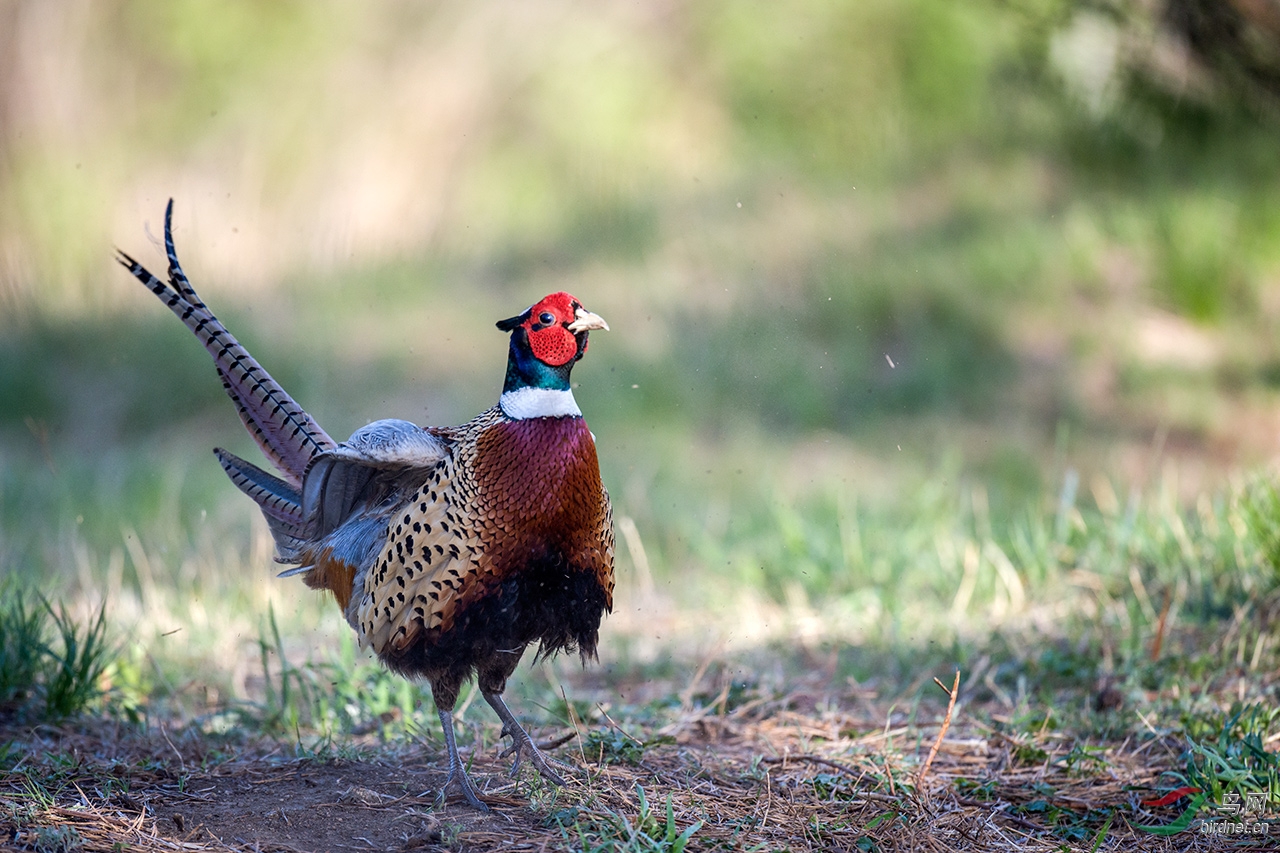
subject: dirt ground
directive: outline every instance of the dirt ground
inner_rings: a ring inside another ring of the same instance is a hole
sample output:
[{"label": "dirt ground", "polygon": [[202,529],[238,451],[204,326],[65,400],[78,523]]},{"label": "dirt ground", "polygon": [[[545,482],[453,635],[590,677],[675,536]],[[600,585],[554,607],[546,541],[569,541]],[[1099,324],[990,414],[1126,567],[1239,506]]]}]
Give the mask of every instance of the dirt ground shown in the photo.
[{"label": "dirt ground", "polygon": [[[149,851],[674,850],[680,834],[694,826],[687,850],[1274,850],[1280,826],[1256,824],[1250,837],[1205,834],[1196,825],[1167,836],[1139,830],[1138,825],[1169,825],[1186,809],[1187,800],[1148,805],[1173,786],[1165,771],[1178,770],[1183,743],[1174,738],[1083,740],[1049,730],[1016,734],[959,715],[940,742],[941,713],[913,722],[890,711],[876,720],[869,713],[787,708],[785,703],[725,710],[712,708],[677,716],[642,750],[615,749],[639,740],[623,730],[572,738],[553,753],[582,773],[562,790],[542,785],[527,768],[514,786],[496,747],[463,754],[492,811],[483,815],[455,798],[439,809],[434,797],[445,776],[436,745],[345,744],[325,756],[300,757],[294,742],[221,742],[194,731],[147,730],[105,723],[9,732],[11,768],[0,782],[0,837],[13,848],[47,853]],[[590,757],[583,746],[589,743],[615,745]],[[934,744],[939,748],[926,776],[919,775]]]},{"label": "dirt ground", "polygon": [[149,803],[159,832],[173,840],[262,848],[288,848],[306,850],[409,850],[442,843],[441,819],[429,811],[434,803],[433,793],[444,777],[426,766],[392,766],[361,761],[300,761],[289,764],[242,767],[229,774],[193,776],[189,781],[190,791],[162,795]]}]

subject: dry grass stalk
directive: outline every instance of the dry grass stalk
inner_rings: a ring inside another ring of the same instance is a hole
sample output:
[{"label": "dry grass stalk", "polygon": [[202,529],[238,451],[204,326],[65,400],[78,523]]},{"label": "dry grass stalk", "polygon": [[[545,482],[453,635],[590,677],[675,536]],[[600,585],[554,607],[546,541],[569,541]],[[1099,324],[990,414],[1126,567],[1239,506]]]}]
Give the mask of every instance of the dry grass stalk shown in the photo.
[{"label": "dry grass stalk", "polygon": [[957,700],[961,674],[958,668],[955,674],[953,685],[949,690],[935,676],[934,681],[943,691],[948,693],[949,700],[946,712],[939,732],[917,776],[916,783],[916,792],[927,800],[928,792],[924,784],[925,780],[950,726],[955,705]]},{"label": "dry grass stalk", "polygon": [[[689,849],[1022,851],[1088,850],[1101,837],[1099,850],[1180,851],[1223,849],[1223,840],[1189,831],[1166,837],[1142,833],[1135,824],[1169,824],[1179,808],[1147,808],[1140,803],[1162,789],[1162,774],[1182,770],[1183,741],[1157,732],[1109,740],[1096,735],[1086,738],[1036,725],[1019,732],[1000,722],[997,704],[957,716],[958,679],[950,689],[940,732],[927,740],[906,713],[861,702],[856,712],[829,703],[817,707],[804,690],[712,714],[694,706],[661,721],[677,742],[653,745],[655,729],[626,720],[627,742],[644,748],[636,763],[564,747],[560,759],[582,764],[584,774],[554,792],[527,775],[513,787],[495,748],[472,750],[473,773],[496,812],[483,816],[455,803],[437,810],[433,793],[443,778],[437,756],[417,743],[384,744],[374,735],[350,739],[339,756],[294,757],[295,744],[246,737],[231,749],[191,728],[149,733],[89,726],[73,731],[4,732],[30,756],[0,779],[0,837],[32,850],[42,828],[74,827],[84,853],[143,851],[338,849],[407,851],[454,849],[535,851],[602,848],[625,821],[637,832],[641,787],[659,824],[665,824],[668,798],[678,830],[700,823]],[[69,774],[64,785],[47,784],[52,801],[35,801],[23,783],[51,772]],[[914,779],[917,796],[903,795],[904,784]],[[117,779],[126,779],[128,795],[121,795]],[[70,771],[66,756],[78,756]]]}]

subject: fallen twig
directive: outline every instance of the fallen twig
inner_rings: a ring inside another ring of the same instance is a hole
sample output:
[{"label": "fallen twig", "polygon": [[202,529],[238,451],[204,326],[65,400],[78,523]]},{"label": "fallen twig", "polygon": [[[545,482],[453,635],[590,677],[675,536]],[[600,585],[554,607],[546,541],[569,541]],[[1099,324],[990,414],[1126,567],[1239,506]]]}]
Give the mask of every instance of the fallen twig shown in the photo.
[{"label": "fallen twig", "polygon": [[945,737],[951,723],[953,711],[957,700],[961,674],[957,668],[952,688],[948,689],[935,677],[934,682],[949,695],[949,703],[939,733],[932,746],[923,765],[917,775],[916,784],[917,793],[927,797],[927,791],[924,786],[924,781]]}]

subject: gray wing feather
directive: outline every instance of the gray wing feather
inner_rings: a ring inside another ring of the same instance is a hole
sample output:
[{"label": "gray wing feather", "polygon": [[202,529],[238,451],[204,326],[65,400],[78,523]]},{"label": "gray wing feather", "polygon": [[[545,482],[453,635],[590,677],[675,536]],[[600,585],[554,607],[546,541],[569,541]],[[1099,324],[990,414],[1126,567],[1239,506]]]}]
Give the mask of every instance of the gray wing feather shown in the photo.
[{"label": "gray wing feather", "polygon": [[317,456],[307,471],[302,488],[302,516],[315,524],[314,535],[324,536],[342,526],[351,516],[374,477],[383,472],[431,468],[445,458],[449,449],[438,437],[407,421],[395,419],[374,421],[357,431],[345,442]]}]

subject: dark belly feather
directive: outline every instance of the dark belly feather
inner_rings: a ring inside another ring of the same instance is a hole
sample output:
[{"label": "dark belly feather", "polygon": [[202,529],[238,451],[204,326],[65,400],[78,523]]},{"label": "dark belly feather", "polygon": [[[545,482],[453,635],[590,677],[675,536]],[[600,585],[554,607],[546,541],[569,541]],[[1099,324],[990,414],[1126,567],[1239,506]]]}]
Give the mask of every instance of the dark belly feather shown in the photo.
[{"label": "dark belly feather", "polygon": [[538,643],[540,655],[577,650],[585,659],[596,654],[600,620],[612,606],[612,539],[607,498],[600,479],[593,438],[580,417],[498,422],[479,432],[470,453],[459,454],[456,496],[467,496],[448,513],[451,518],[467,525],[479,546],[441,624],[408,633],[409,642],[389,645],[378,653],[390,667],[406,675],[425,676],[445,692],[478,669],[482,681],[504,681],[527,645]]}]

